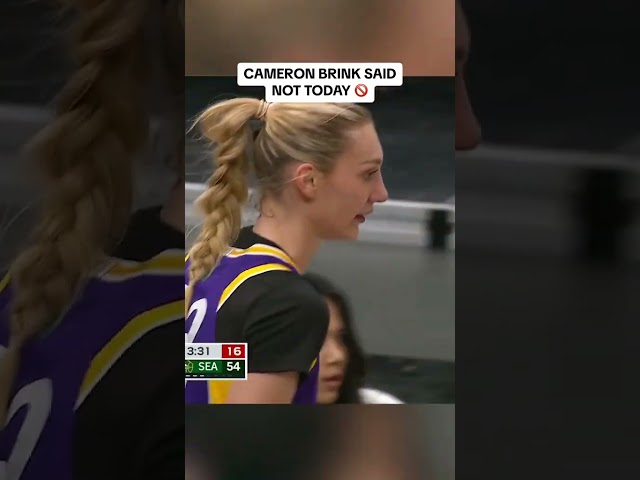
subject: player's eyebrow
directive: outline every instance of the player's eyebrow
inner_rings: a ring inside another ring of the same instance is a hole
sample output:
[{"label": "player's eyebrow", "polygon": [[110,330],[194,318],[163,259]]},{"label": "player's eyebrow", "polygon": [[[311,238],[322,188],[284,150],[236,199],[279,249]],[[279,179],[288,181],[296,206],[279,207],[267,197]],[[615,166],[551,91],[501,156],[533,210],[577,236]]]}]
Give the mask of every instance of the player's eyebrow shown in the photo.
[{"label": "player's eyebrow", "polygon": [[363,164],[370,164],[381,165],[383,162],[383,160],[379,158],[375,158],[377,159],[370,159],[363,162]]}]

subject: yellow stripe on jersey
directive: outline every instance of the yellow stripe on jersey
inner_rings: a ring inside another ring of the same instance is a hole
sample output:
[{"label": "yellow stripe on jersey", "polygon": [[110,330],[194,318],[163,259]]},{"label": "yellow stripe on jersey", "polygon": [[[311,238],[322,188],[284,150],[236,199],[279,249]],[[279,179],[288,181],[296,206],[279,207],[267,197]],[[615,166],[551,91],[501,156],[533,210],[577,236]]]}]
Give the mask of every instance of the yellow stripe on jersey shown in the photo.
[{"label": "yellow stripe on jersey", "polygon": [[280,264],[265,264],[247,270],[238,275],[224,290],[220,298],[217,309],[218,312],[222,306],[239,286],[247,280],[260,274],[272,271],[291,271],[290,267]]},{"label": "yellow stripe on jersey", "polygon": [[135,317],[122,328],[102,349],[93,359],[84,377],[75,407],[78,409],[93,389],[124,353],[139,339],[154,329],[183,318],[184,314],[184,300],[178,300],[149,310]]},{"label": "yellow stripe on jersey", "polygon": [[0,294],[6,288],[9,283],[10,276],[8,272],[0,281]]},{"label": "yellow stripe on jersey", "polygon": [[[246,255],[259,255],[272,256],[290,264],[298,269],[293,260],[293,259],[282,250],[275,247],[263,244],[255,244],[246,249],[230,248],[228,252],[224,255],[230,258],[237,258]],[[185,256],[184,261],[187,262],[190,257],[190,253]]]},{"label": "yellow stripe on jersey", "polygon": [[142,274],[177,275],[184,274],[183,253],[178,251],[172,251],[168,250],[144,262],[137,262],[115,259],[114,262],[101,278],[105,280],[121,280],[131,278]]},{"label": "yellow stripe on jersey", "polygon": [[225,255],[230,258],[236,258],[247,255],[261,255],[272,256],[292,265],[297,269],[298,269],[292,258],[280,249],[264,244],[255,244],[247,249],[241,249],[233,248]]},{"label": "yellow stripe on jersey", "polygon": [[313,369],[317,362],[318,358],[316,357],[313,361],[310,368],[309,368],[308,372],[311,372],[312,368]]},{"label": "yellow stripe on jersey", "polygon": [[208,404],[225,404],[230,392],[232,381],[225,380],[221,381],[217,380],[218,381],[208,381]]},{"label": "yellow stripe on jersey", "polygon": [[[141,262],[128,261],[114,258],[110,259],[112,263],[100,277],[106,281],[118,280],[122,280],[145,274],[179,275],[184,273],[184,265],[182,262],[182,252],[172,250],[168,250],[147,261]],[[8,272],[0,281],[0,293],[9,285],[10,276]]]}]

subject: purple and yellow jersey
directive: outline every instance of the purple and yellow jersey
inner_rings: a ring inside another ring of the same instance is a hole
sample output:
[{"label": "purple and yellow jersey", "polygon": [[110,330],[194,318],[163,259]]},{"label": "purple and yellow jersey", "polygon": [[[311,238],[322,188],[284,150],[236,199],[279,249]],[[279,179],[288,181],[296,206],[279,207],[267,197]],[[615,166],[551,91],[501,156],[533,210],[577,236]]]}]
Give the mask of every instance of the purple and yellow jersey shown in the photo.
[{"label": "purple and yellow jersey", "polygon": [[[136,341],[153,329],[182,319],[184,315],[184,300],[179,281],[183,271],[183,251],[166,251],[146,262],[141,263],[113,260],[103,273],[89,281],[79,299],[52,329],[29,343],[23,350],[18,376],[14,385],[5,428],[0,430],[0,479],[41,479],[72,480],[72,464],[74,415],[112,366]],[[8,341],[8,321],[10,308],[11,284],[6,276],[0,284],[0,357],[4,354]],[[126,402],[125,391],[121,401]]]},{"label": "purple and yellow jersey", "polygon": [[[209,276],[195,285],[194,291],[185,327],[185,343],[220,343],[216,336],[216,325],[217,315],[221,308],[239,286],[249,279],[267,272],[278,271],[288,271],[299,274],[291,258],[284,252],[276,247],[257,243],[246,249],[231,248],[222,258]],[[224,404],[233,382],[224,380],[204,381],[185,380],[185,404]],[[292,404],[316,404],[319,368],[316,356],[307,373],[299,385],[293,400]],[[189,261],[188,256],[185,260],[185,285],[188,284]],[[245,339],[225,339],[221,340],[226,343],[246,343]],[[248,372],[251,373],[251,343],[248,343]]]}]

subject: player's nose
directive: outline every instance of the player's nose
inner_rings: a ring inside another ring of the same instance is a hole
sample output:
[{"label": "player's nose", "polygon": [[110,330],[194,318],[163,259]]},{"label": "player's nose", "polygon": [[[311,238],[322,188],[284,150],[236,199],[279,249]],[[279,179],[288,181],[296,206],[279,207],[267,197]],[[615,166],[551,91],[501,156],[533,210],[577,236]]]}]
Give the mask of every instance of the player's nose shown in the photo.
[{"label": "player's nose", "polygon": [[381,178],[380,181],[376,183],[374,190],[370,198],[371,203],[382,203],[388,201],[388,192],[385,185],[383,180]]},{"label": "player's nose", "polygon": [[346,360],[346,352],[344,347],[337,342],[331,342],[329,353],[329,363],[333,365],[339,365],[343,364]]}]

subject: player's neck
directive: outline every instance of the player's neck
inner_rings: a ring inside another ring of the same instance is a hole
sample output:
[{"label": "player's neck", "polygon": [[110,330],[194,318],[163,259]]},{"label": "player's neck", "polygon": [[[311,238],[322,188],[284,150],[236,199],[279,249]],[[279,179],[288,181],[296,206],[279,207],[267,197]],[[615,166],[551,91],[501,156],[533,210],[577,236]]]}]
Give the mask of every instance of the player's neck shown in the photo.
[{"label": "player's neck", "polygon": [[184,198],[184,184],[177,183],[171,191],[168,199],[162,209],[160,214],[162,221],[178,231],[183,232],[184,234],[185,228],[184,221],[185,221]]},{"label": "player's neck", "polygon": [[320,240],[309,232],[312,231],[299,222],[289,221],[279,221],[272,217],[260,216],[257,220],[253,229],[255,233],[275,243],[287,253],[292,258],[295,263],[297,268],[303,272],[307,269],[320,245]]}]

